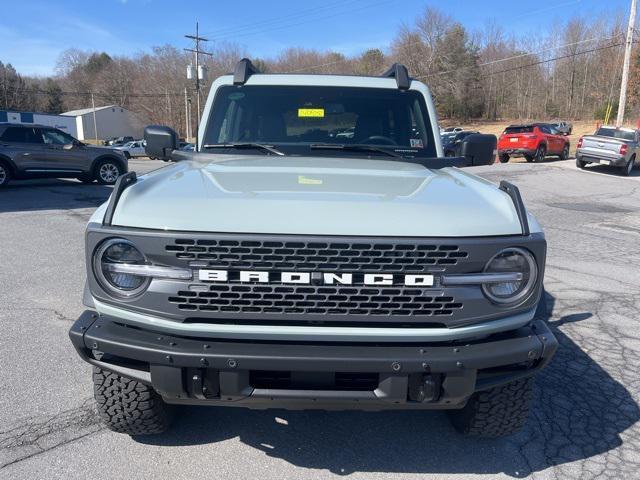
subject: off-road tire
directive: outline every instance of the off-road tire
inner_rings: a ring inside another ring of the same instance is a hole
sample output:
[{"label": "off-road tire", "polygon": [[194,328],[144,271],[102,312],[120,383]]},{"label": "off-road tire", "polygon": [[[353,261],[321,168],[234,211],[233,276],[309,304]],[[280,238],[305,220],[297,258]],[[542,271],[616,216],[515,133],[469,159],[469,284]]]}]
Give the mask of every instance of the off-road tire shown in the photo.
[{"label": "off-road tire", "polygon": [[560,160],[566,160],[569,158],[569,154],[570,146],[567,144],[566,144],[563,149],[559,157]]},{"label": "off-road tire", "polygon": [[139,382],[99,368],[95,366],[93,370],[94,394],[99,415],[108,428],[115,432],[136,435],[158,434],[164,432],[171,424],[172,410],[152,388]]},{"label": "off-road tire", "polygon": [[0,188],[4,187],[8,184],[12,177],[12,172],[10,168],[6,163],[1,160],[0,161]]},{"label": "off-road tire", "polygon": [[[114,185],[118,177],[124,173],[123,169],[117,161],[108,158],[99,161],[95,166],[94,171],[94,177],[99,184],[106,185]],[[111,174],[107,177],[103,176],[102,171],[107,165],[111,165]]]},{"label": "off-road tire", "polygon": [[508,163],[510,158],[511,157],[507,154],[501,154],[500,156],[499,154],[499,159],[500,163]]},{"label": "off-road tire", "polygon": [[517,380],[508,384],[483,391],[474,394],[463,409],[449,412],[451,422],[458,431],[466,435],[488,437],[498,437],[510,435],[519,431],[525,424],[528,417],[534,379],[530,377],[525,379]]},{"label": "off-road tire", "polygon": [[580,169],[584,169],[586,167],[587,163],[587,162],[582,161],[576,158],[576,167]]}]

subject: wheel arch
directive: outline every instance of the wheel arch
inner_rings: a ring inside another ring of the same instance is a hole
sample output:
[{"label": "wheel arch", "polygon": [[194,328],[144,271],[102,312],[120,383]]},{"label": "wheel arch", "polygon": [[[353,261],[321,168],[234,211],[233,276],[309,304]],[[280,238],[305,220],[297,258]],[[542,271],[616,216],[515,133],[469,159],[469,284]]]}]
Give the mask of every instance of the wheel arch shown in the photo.
[{"label": "wheel arch", "polygon": [[117,162],[120,167],[124,173],[126,173],[127,167],[124,160],[112,154],[107,153],[100,156],[94,159],[91,165],[90,172],[92,175],[96,175],[96,167],[101,161],[106,160],[111,160]]},{"label": "wheel arch", "polygon": [[1,154],[0,155],[0,163],[5,164],[8,168],[9,169],[12,176],[15,177],[17,173],[18,169],[16,165],[11,159],[11,158],[5,155]]}]

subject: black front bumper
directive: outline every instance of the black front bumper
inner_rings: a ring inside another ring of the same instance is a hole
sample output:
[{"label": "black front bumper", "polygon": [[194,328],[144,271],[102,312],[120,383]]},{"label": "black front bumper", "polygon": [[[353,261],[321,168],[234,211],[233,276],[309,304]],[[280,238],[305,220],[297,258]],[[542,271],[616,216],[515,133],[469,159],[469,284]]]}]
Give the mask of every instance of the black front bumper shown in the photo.
[{"label": "black front bumper", "polygon": [[413,345],[322,344],[314,343],[304,344],[219,341],[173,336],[123,325],[116,319],[86,310],[70,329],[70,337],[80,356],[91,364],[153,386],[168,403],[237,406],[260,408],[360,409],[364,410],[460,408],[474,392],[533,375],[547,364],[557,349],[558,342],[543,321],[535,321],[530,325],[511,332],[493,335],[480,341],[457,344],[453,342]]}]

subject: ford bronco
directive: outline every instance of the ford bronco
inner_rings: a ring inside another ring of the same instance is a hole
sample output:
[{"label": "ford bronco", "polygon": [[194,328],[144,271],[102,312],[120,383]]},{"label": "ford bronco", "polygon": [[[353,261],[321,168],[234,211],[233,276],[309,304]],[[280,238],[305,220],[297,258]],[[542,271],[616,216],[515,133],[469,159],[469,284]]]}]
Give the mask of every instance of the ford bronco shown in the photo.
[{"label": "ford bronco", "polygon": [[497,436],[515,433],[526,421],[535,374],[548,364],[558,343],[536,311],[542,298],[546,243],[540,225],[524,206],[517,187],[505,181],[499,187],[457,168],[476,162],[469,158],[488,152],[492,161],[496,141],[477,135],[461,149],[466,157],[444,158],[434,105],[427,86],[409,77],[405,67],[396,64],[381,77],[280,74],[260,74],[247,59],[239,62],[234,72],[214,81],[203,115],[195,152],[177,151],[177,134],[167,127],[148,126],[145,133],[149,156],[176,162],[138,178],[133,171],[120,177],[109,200],[92,215],[86,231],[87,284],[83,302],[89,307],[73,325],[69,335],[79,355],[93,366],[94,391],[99,413],[111,430],[135,435],[163,432],[183,404],[301,409],[447,409],[456,428],[466,434]]}]

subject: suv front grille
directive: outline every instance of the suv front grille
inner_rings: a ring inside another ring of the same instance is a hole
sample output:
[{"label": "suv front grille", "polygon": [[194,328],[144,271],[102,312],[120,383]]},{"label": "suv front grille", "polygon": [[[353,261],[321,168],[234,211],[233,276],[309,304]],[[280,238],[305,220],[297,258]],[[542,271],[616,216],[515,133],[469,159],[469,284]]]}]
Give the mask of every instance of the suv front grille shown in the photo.
[{"label": "suv front grille", "polygon": [[169,301],[184,311],[220,313],[270,314],[354,315],[391,316],[409,317],[414,316],[449,316],[463,307],[462,303],[456,302],[452,296],[440,296],[432,290],[406,287],[335,286],[293,285],[213,284],[208,286],[208,291],[180,291],[174,296],[169,297]]},{"label": "suv front grille", "polygon": [[166,245],[165,250],[174,254],[178,259],[190,261],[206,261],[210,267],[215,268],[250,270],[254,269],[300,271],[375,272],[409,272],[424,272],[435,266],[451,266],[468,257],[468,253],[455,245],[353,242],[281,241],[238,240],[226,239],[177,239],[172,244]]}]

